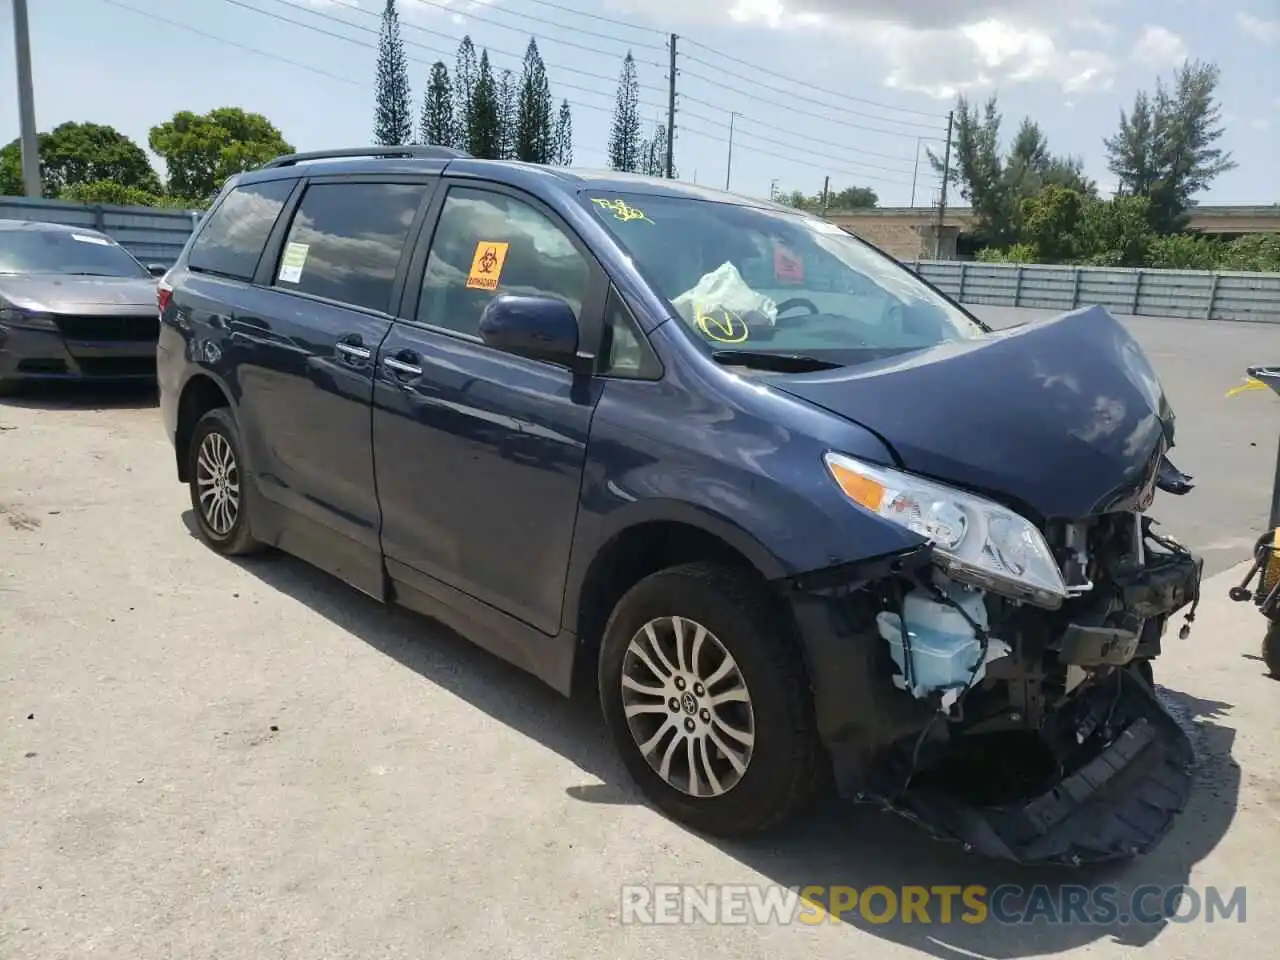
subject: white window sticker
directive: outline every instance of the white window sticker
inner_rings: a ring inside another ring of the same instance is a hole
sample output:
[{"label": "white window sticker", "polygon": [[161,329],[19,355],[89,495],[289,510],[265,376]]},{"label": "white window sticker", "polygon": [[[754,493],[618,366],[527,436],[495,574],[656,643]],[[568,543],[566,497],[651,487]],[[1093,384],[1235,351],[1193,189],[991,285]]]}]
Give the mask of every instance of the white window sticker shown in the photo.
[{"label": "white window sticker", "polygon": [[292,242],[287,245],[282,258],[278,277],[278,281],[297,284],[301,280],[303,269],[309,250],[309,244]]},{"label": "white window sticker", "polygon": [[73,239],[81,242],[104,246],[108,246],[113,245],[111,241],[105,238],[74,233],[72,235]]}]

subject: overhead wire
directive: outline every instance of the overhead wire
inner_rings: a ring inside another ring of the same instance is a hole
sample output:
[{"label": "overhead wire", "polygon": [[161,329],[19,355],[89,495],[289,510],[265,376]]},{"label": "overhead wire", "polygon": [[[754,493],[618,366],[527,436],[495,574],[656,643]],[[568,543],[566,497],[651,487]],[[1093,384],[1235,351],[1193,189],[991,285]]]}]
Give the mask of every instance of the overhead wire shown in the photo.
[{"label": "overhead wire", "polygon": [[[227,3],[278,21],[286,23],[368,49],[376,50],[378,45],[363,40],[255,6],[243,0],[221,0]],[[380,31],[328,14],[311,10],[289,0],[270,0],[283,6],[299,9],[325,20],[331,21],[362,32],[376,36]],[[599,90],[557,80],[558,87],[599,96],[609,96]],[[452,55],[447,51],[411,40],[403,40],[405,46],[425,50],[432,53]],[[432,62],[408,55],[405,59],[420,65],[431,66]],[[521,55],[490,50],[500,54],[522,59]],[[612,108],[595,107],[611,113]],[[643,106],[654,107],[652,103],[642,103]],[[612,78],[598,77],[613,82]]]},{"label": "overhead wire", "polygon": [[[633,42],[612,35],[584,29],[580,27],[570,27],[564,24],[526,13],[516,13],[497,6],[486,7],[494,13],[501,13],[506,16],[516,16],[522,19],[563,29],[571,29],[578,33],[638,48],[666,51],[667,46],[644,42]],[[471,10],[464,14],[452,5],[434,0],[409,0],[417,5],[431,7],[456,14],[478,22],[489,24],[496,27],[526,33],[526,29],[495,21],[489,16],[480,15]],[[601,52],[588,47],[582,47],[593,52]]]},{"label": "overhead wire", "polygon": [[[766,68],[757,63],[748,61],[722,52],[698,41],[682,37],[684,43],[704,50],[727,61],[751,68],[753,72],[763,74],[808,88],[813,91],[825,93],[843,100],[856,102],[896,112],[917,114],[941,121],[946,119],[946,114],[897,106],[851,95],[845,92],[839,92],[818,86],[808,81],[789,76]],[[688,59],[714,67],[714,65],[688,54],[682,54]],[[791,91],[776,91],[792,95]],[[757,81],[750,81],[758,85],[765,86]]]},{"label": "overhead wire", "polygon": [[660,35],[664,37],[668,36],[668,32],[656,28],[630,23],[601,15],[584,11],[548,0],[525,0],[525,2],[573,14],[596,21],[601,22],[628,29]]},{"label": "overhead wire", "polygon": [[[118,0],[99,0],[103,3],[135,14],[148,19],[171,26],[212,41],[264,57],[268,59],[367,90],[374,85],[370,82],[343,76],[237,41],[208,32],[183,22],[167,18],[152,11],[140,9]],[[608,155],[599,149],[572,143],[574,153],[580,152],[602,156]],[[612,109],[570,100],[571,106],[611,113]],[[372,47],[352,38],[344,38],[363,46]]]},{"label": "overhead wire", "polygon": [[[361,25],[291,0],[269,0],[283,6],[293,8],[303,13],[369,33],[377,36],[379,29]],[[574,67],[551,63],[544,61],[545,66],[558,70],[613,84],[619,79]],[[224,0],[276,19],[313,29],[317,29],[305,23],[265,11],[236,0]],[[460,43],[462,39],[415,24],[401,22],[401,27]],[[405,39],[405,45],[439,55],[453,57],[457,51],[449,51],[414,40]],[[334,5],[365,16],[381,19],[381,13],[350,5],[342,0],[334,0]],[[488,50],[491,56],[497,55],[523,61],[524,54],[485,45],[484,49]],[[664,89],[651,84],[639,83],[640,88],[665,93]],[[600,91],[589,90],[595,94]]]},{"label": "overhead wire", "polygon": [[[814,163],[797,157],[789,156],[766,150],[750,144],[740,145],[735,138],[735,150],[740,146],[744,152],[757,154],[830,173],[840,173],[856,180],[866,180],[902,186],[912,186],[911,181],[907,180],[877,176],[825,164]],[[701,136],[726,145],[730,141],[726,138],[708,134],[695,128],[685,127],[682,132]]]},{"label": "overhead wire", "polygon": [[[833,113],[846,113],[860,117],[865,116],[855,111],[839,108],[816,100],[812,101],[825,108],[828,112],[824,115],[801,109],[793,103],[784,103],[729,85],[722,80],[709,77],[695,71],[680,69],[680,75],[702,80],[715,86],[722,90],[738,94],[757,102],[771,105],[795,113],[811,116],[831,123]],[[897,136],[912,139],[923,135],[918,131],[925,128],[917,121],[898,121],[885,118],[872,118],[884,123],[900,123],[904,125],[913,125],[920,129],[911,132],[873,127],[857,123],[841,121],[845,126],[890,136]],[[924,138],[941,142],[942,137],[932,136]],[[937,133],[937,128],[927,128],[933,133]],[[802,100],[812,100],[812,98],[796,97]]]},{"label": "overhead wire", "polygon": [[[914,162],[914,157],[869,150],[863,147],[816,138],[811,135],[774,124],[758,120],[739,111],[729,111],[719,105],[683,94],[680,94],[680,100],[699,104],[715,110],[721,110],[726,113],[733,112],[737,117],[739,123],[744,122],[754,125],[767,127],[779,133],[806,138],[811,142],[844,150],[851,150],[869,156],[910,164]],[[730,125],[723,121],[716,121],[682,109],[681,115],[691,116],[727,129]],[[928,139],[920,136],[921,141]]]}]

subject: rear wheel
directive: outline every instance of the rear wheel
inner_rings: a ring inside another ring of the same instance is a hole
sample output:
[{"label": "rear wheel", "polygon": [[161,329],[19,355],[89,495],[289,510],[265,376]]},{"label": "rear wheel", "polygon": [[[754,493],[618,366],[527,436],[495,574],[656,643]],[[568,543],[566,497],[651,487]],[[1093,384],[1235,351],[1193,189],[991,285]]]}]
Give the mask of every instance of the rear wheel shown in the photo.
[{"label": "rear wheel", "polygon": [[248,479],[235,420],[227,408],[216,408],[204,414],[194,428],[189,449],[189,485],[191,501],[201,537],[205,543],[218,552],[228,556],[243,555],[258,551],[262,546],[252,537],[245,493]]},{"label": "rear wheel", "polygon": [[637,584],[621,599],[607,625],[600,655],[598,680],[605,719],[628,771],[650,801],[672,818],[704,832],[726,836],[754,833],[784,821],[812,800],[821,782],[821,756],[807,680],[793,626],[767,599],[767,589],[749,574],[716,564],[691,564],[656,573]]}]

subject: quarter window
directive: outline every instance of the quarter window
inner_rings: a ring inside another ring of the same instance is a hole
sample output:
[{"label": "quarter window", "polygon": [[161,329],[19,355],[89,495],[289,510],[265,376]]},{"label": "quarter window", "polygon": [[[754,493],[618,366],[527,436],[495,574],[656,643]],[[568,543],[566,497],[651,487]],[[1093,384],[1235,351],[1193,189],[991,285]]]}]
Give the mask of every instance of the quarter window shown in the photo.
[{"label": "quarter window", "polygon": [[425,184],[338,183],[309,185],[299,205],[280,256],[274,286],[384,313],[389,311],[391,294],[396,272],[412,224],[427,188]]},{"label": "quarter window", "polygon": [[420,295],[417,318],[422,322],[470,335],[478,335],[481,315],[493,296],[505,293],[554,296],[569,302],[579,322],[591,275],[589,263],[559,226],[529,204],[509,196],[473,189],[453,188],[448,195],[433,238]]},{"label": "quarter window", "polygon": [[188,265],[192,270],[206,272],[248,281],[252,279],[272,228],[295,184],[295,180],[285,179],[248,184],[234,188],[211,214],[194,240],[188,256]]}]

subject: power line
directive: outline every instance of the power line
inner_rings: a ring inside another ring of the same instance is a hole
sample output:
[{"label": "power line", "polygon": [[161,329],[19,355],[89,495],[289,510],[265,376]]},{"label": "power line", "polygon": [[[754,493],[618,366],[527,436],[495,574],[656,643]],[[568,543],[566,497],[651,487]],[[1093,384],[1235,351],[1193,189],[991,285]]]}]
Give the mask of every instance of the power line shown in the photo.
[{"label": "power line", "polygon": [[[811,134],[805,133],[757,120],[738,111],[733,111],[737,116],[739,121],[765,127],[780,133],[805,138],[811,142],[844,150],[854,151],[860,154],[899,162],[910,165],[914,163],[914,158],[869,150],[862,147],[814,138]],[[681,100],[699,104],[715,110],[723,110],[721,106],[686,95],[681,94]],[[715,121],[687,111],[681,111],[684,115],[691,116],[727,129],[729,125],[721,121]],[[929,139],[921,136],[921,140]]]},{"label": "power line", "polygon": [[[489,7],[492,12],[544,24],[561,29],[571,29],[578,33],[628,45],[634,47],[665,51],[667,46],[644,42],[632,42],[612,34],[605,34],[567,25],[530,14],[520,14],[498,7]],[[523,28],[497,22],[486,16],[481,16],[471,12],[460,15],[478,22],[486,23],[499,28],[524,32]],[[451,12],[459,13],[454,7],[447,3],[442,3],[437,0],[411,0],[411,2]]]},{"label": "power line", "polygon": [[547,0],[524,0],[530,3],[570,13],[593,20],[633,30],[651,33],[666,37],[668,35],[666,31],[627,22],[583,11]]},{"label": "power line", "polygon": [[[766,98],[757,93],[751,93],[732,86],[719,79],[714,79],[693,71],[681,70],[681,75],[703,80],[724,90],[738,94],[758,102],[772,105],[786,110],[792,113],[801,113],[831,122],[831,113],[846,113],[861,117],[866,115],[851,110],[839,108],[821,101],[792,94],[786,94],[796,99],[814,102],[828,111],[828,115],[821,115],[801,109],[790,103],[784,103]],[[845,126],[886,135],[904,137],[913,139],[921,135],[918,131],[910,132],[873,127],[842,121]],[[920,128],[924,125],[914,121],[898,121],[886,118],[871,117],[881,122],[901,124]],[[943,138],[935,136],[925,138],[941,142]]]},{"label": "power line", "polygon": [[[242,0],[222,0],[227,3],[278,21],[286,23],[368,49],[377,50],[377,45],[357,38],[254,6]],[[316,11],[307,11],[319,17],[375,36],[379,33],[377,29],[360,25],[334,16]],[[605,95],[598,90],[557,80],[557,86],[594,95]],[[444,54],[449,52],[410,40],[405,40],[405,46],[426,50],[431,53]],[[432,62],[407,55],[407,61],[430,67]],[[302,9],[299,5],[288,0],[271,0],[287,7]],[[501,55],[522,59],[519,55],[497,51]],[[657,105],[644,102],[644,106],[653,107]],[[612,82],[610,78],[598,77]]]},{"label": "power line", "polygon": [[[687,44],[705,50],[714,55],[737,64],[748,67],[754,72],[763,74],[806,87],[814,91],[825,93],[843,100],[848,100],[896,112],[911,113],[932,118],[940,121],[946,119],[946,115],[942,114],[895,106],[827,89],[802,80],[773,71],[754,63],[723,53],[709,46],[687,38],[682,38]],[[700,60],[696,60],[709,66],[715,66]],[[690,60],[698,59],[686,54]],[[531,0],[531,2],[540,2],[540,0]],[[787,93],[791,95],[789,91],[777,91]]]},{"label": "power line", "polygon": [[368,83],[342,76],[302,63],[282,57],[275,53],[266,51],[235,41],[211,34],[181,22],[168,19],[148,11],[141,10],[115,0],[100,0],[102,2],[153,20],[170,25],[197,35],[301,69],[342,82],[362,87],[368,87]]},{"label": "power line", "polygon": [[[301,11],[313,16],[375,35],[379,33],[378,29],[363,26],[290,0],[270,0],[275,3]],[[572,73],[608,83],[617,83],[617,78],[573,67],[544,62],[545,65],[561,71]],[[225,0],[270,17],[310,29],[320,29],[311,25],[250,6],[236,0]],[[404,40],[405,45],[443,56],[456,56],[456,51],[449,51],[413,40]],[[433,36],[460,42],[458,38],[428,28],[402,22],[401,26]],[[375,11],[352,6],[341,0],[335,0],[335,5],[366,16],[381,20],[381,14]],[[524,54],[486,46],[491,55],[499,55],[522,61]],[[643,89],[666,92],[663,88],[650,84],[637,84]]]},{"label": "power line", "polygon": [[[552,36],[548,37],[530,32],[522,28],[515,27],[471,14],[467,14],[473,19],[499,28],[511,30],[530,36],[542,41],[555,43],[592,53],[598,54],[602,52],[597,48]],[[443,9],[450,9],[428,0],[414,0],[414,2]],[[418,29],[457,41],[461,39],[419,27]],[[637,59],[636,62],[661,68],[662,64],[655,61],[646,61]],[[563,25],[555,25],[564,30]]]},{"label": "power line", "polygon": [[[750,152],[823,171],[840,173],[856,180],[868,180],[903,186],[911,186],[911,181],[876,176],[824,164],[819,164],[773,152],[748,144],[741,148]],[[685,127],[684,132],[694,134],[724,144],[730,143],[727,138],[708,134],[695,128]],[[737,150],[740,145],[735,137],[734,145]]]},{"label": "power line", "polygon": [[[364,89],[372,89],[372,83],[338,75],[273,53],[213,34],[181,22],[169,19],[149,11],[139,9],[116,0],[100,0],[104,3],[161,23],[178,28],[212,41],[259,55],[268,59]],[[613,109],[565,98],[572,107],[612,114]],[[606,153],[591,147],[575,145],[573,150],[602,155]],[[344,37],[348,41],[370,49],[375,48],[354,38]]]}]

